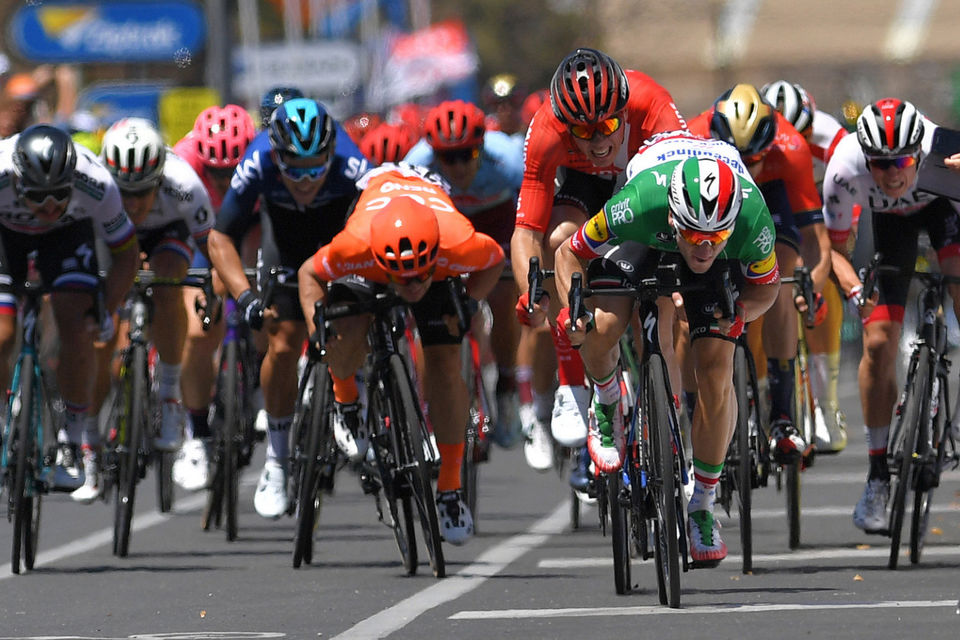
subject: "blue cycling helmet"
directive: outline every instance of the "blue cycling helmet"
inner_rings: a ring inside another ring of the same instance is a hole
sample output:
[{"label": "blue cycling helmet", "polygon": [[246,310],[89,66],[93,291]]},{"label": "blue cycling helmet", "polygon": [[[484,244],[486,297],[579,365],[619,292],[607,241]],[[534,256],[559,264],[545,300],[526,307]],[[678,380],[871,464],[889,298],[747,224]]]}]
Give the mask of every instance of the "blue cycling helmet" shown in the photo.
[{"label": "blue cycling helmet", "polygon": [[267,90],[262,96],[260,106],[261,126],[262,130],[268,127],[271,116],[278,106],[290,99],[301,98],[305,97],[301,90],[291,87],[276,86]]},{"label": "blue cycling helmet", "polygon": [[333,120],[322,105],[314,100],[306,98],[296,98],[285,102],[277,108],[271,117],[269,125],[269,138],[272,148],[279,152],[300,157],[309,157],[316,156],[328,151],[332,152],[334,147],[336,131]]}]

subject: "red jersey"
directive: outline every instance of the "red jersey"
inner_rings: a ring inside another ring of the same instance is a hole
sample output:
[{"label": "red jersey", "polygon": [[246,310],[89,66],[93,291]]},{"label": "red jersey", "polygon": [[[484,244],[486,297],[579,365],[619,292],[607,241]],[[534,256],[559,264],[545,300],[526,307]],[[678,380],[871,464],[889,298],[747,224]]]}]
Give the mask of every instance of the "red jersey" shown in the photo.
[{"label": "red jersey", "polygon": [[544,233],[549,223],[555,189],[554,184],[557,171],[561,166],[587,174],[616,176],[623,172],[629,160],[645,140],[656,133],[687,128],[686,124],[668,91],[648,76],[638,71],[625,70],[630,90],[628,101],[623,114],[624,142],[617,155],[607,167],[596,167],[579,151],[567,126],[555,117],[549,99],[543,102],[530,123],[524,144],[524,173],[517,206],[516,225]]},{"label": "red jersey", "polygon": [[196,146],[193,142],[193,133],[190,132],[175,144],[173,148],[174,152],[191,166],[200,178],[210,198],[211,205],[215,211],[219,212],[224,197],[215,190],[205,171],[205,166],[200,157],[197,153]]},{"label": "red jersey", "polygon": [[[818,222],[823,222],[822,203],[813,175],[813,157],[805,139],[782,114],[774,109],[773,113],[776,120],[777,134],[771,147],[765,156],[762,170],[754,179],[760,188],[771,212],[776,220],[785,222],[793,219],[797,227],[802,227]],[[690,121],[689,128],[693,133],[710,138],[710,122],[714,111],[713,107]]]},{"label": "red jersey", "polygon": [[440,242],[434,280],[439,280],[492,267],[504,260],[504,252],[492,238],[475,230],[467,218],[458,212],[446,192],[440,185],[428,181],[408,171],[392,169],[368,175],[369,179],[342,231],[312,257],[313,270],[324,280],[331,281],[354,273],[374,282],[387,284],[388,278],[375,261],[370,246],[370,221],[392,198],[409,197],[432,208],[436,214],[439,226]]}]

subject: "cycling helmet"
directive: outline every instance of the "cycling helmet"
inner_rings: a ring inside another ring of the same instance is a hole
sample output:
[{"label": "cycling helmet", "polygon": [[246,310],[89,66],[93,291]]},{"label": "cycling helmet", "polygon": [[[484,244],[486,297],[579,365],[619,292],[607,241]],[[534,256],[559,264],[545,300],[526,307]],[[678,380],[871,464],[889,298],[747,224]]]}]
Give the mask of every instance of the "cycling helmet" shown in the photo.
[{"label": "cycling helmet", "polygon": [[306,98],[296,98],[286,101],[276,109],[271,117],[268,131],[271,145],[274,150],[291,155],[301,157],[317,156],[334,149],[336,130],[333,120],[319,102]]},{"label": "cycling helmet", "polygon": [[766,102],[775,108],[795,127],[797,131],[802,133],[812,125],[816,109],[814,101],[804,89],[798,84],[792,84],[782,80],[778,80],[763,87],[760,92]]},{"label": "cycling helmet", "polygon": [[158,130],[150,121],[140,118],[125,118],[114,123],[104,135],[101,151],[101,157],[121,190],[134,192],[156,187],[162,179],[166,153],[166,148]]},{"label": "cycling helmet", "polygon": [[487,82],[483,88],[482,97],[483,104],[489,109],[500,103],[508,102],[517,107],[521,105],[524,98],[524,95],[515,75],[507,73],[493,75]]},{"label": "cycling helmet", "polygon": [[485,116],[482,110],[474,104],[458,100],[441,102],[428,112],[424,129],[425,137],[434,150],[439,151],[475,147],[482,144],[485,131]]},{"label": "cycling helmet", "polygon": [[383,121],[379,115],[375,113],[365,112],[360,112],[340,121],[340,125],[350,138],[358,145],[366,134],[373,130]]},{"label": "cycling helmet", "polygon": [[719,97],[715,103],[710,125],[711,136],[734,145],[745,157],[762,152],[772,144],[776,135],[776,122],[773,108],[763,100],[755,87],[750,84],[738,84]]},{"label": "cycling helmet", "polygon": [[29,191],[45,192],[71,188],[77,160],[77,154],[73,141],[64,130],[45,124],[39,124],[27,128],[17,137],[12,155],[13,168],[17,179],[18,192]]},{"label": "cycling helmet", "polygon": [[436,214],[431,208],[408,197],[399,196],[393,198],[384,208],[371,218],[370,245],[374,258],[378,265],[388,273],[398,277],[413,277],[427,272],[436,264],[439,247],[439,227]]},{"label": "cycling helmet", "polygon": [[206,167],[214,169],[232,169],[239,163],[247,146],[256,135],[255,127],[252,118],[246,110],[234,104],[229,104],[224,107],[212,106],[200,113],[195,122],[193,130],[193,141],[198,156]]},{"label": "cycling helmet", "polygon": [[865,107],[857,119],[857,137],[865,155],[911,155],[919,152],[924,130],[923,119],[912,103],[893,98],[885,98]]},{"label": "cycling helmet", "polygon": [[668,189],[668,203],[674,224],[680,228],[706,233],[714,233],[733,228],[741,207],[742,194],[738,177],[726,163],[710,158],[689,158],[677,164],[673,171]]},{"label": "cycling helmet", "polygon": [[382,123],[364,135],[359,146],[362,153],[370,160],[378,166],[387,162],[394,163],[401,161],[416,142],[415,138],[407,126]]},{"label": "cycling helmet", "polygon": [[570,125],[581,123],[596,123],[620,112],[625,108],[629,95],[629,85],[623,70],[618,63],[605,54],[594,49],[580,48],[568,55],[560,64],[554,74],[550,86],[550,98],[554,115],[561,121]]},{"label": "cycling helmet", "polygon": [[305,97],[301,90],[291,87],[276,86],[269,89],[262,95],[260,106],[261,128],[264,129],[268,127],[271,116],[278,106],[287,100]]}]

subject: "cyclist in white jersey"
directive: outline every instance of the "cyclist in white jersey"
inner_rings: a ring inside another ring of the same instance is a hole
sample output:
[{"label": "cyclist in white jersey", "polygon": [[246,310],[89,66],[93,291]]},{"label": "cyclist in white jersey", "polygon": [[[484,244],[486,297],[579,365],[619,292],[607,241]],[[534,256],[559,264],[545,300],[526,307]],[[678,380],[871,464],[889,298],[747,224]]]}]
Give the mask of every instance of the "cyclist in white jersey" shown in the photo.
[{"label": "cyclist in white jersey", "polygon": [[[960,276],[960,203],[917,190],[917,169],[921,157],[929,151],[935,124],[920,114],[910,102],[886,97],[866,107],[857,120],[857,134],[842,139],[828,165],[824,183],[824,212],[835,253],[836,271],[845,297],[858,300],[862,286],[845,257],[855,215],[860,212],[857,243],[872,244],[868,251],[882,253],[881,264],[901,268],[900,274],[878,276],[879,298],[862,306],[864,348],[858,375],[870,466],[865,490],[853,513],[854,524],[868,533],[881,533],[887,530],[886,502],[889,495],[889,473],[886,456],[889,426],[897,395],[895,366],[907,292],[916,258],[918,232],[925,229],[936,252],[943,273]],[[956,311],[960,316],[960,287],[952,285],[948,288]]]},{"label": "cyclist in white jersey", "polygon": [[[90,411],[93,395],[94,340],[107,338],[114,330],[109,320],[99,326],[95,303],[98,287],[102,286],[103,309],[106,313],[118,306],[133,281],[139,250],[134,228],[123,208],[119,193],[109,174],[87,148],[74,144],[66,132],[48,125],[36,125],[0,142],[0,383],[4,389],[9,383],[9,364],[16,341],[16,299],[13,287],[27,280],[29,255],[36,251],[35,266],[46,286],[68,287],[77,291],[56,290],[50,297],[60,342],[56,371],[57,383],[66,408],[64,427],[58,435],[59,447],[53,481],[56,488],[73,490],[82,487],[85,475],[77,460],[78,450],[83,447],[85,462],[99,443],[90,440],[87,425],[96,421]],[[103,239],[111,252],[111,265],[102,283],[95,248],[96,238]]]}]

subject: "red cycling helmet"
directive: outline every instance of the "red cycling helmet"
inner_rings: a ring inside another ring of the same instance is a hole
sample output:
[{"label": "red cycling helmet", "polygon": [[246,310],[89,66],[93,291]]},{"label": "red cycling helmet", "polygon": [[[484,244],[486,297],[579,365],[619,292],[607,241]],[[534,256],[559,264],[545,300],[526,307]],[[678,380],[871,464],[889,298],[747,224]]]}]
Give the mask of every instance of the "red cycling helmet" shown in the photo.
[{"label": "red cycling helmet", "polygon": [[370,132],[383,122],[382,118],[378,114],[369,112],[361,112],[347,118],[340,122],[341,126],[347,134],[355,143],[359,145],[364,136]]},{"label": "red cycling helmet", "polygon": [[416,142],[416,138],[407,126],[397,124],[381,123],[364,135],[359,145],[360,150],[366,157],[378,166],[387,162],[394,163],[401,161]]},{"label": "red cycling helmet", "polygon": [[255,125],[249,113],[239,105],[229,104],[223,107],[211,106],[200,113],[195,122],[192,134],[197,152],[204,166],[214,169],[230,169],[235,168],[243,156],[245,150],[256,134]]},{"label": "red cycling helmet", "polygon": [[482,110],[474,104],[459,100],[443,102],[431,109],[427,116],[425,126],[425,136],[434,150],[440,151],[476,147],[482,144],[485,131],[485,116]]},{"label": "red cycling helmet", "polygon": [[436,263],[439,249],[439,227],[436,215],[433,209],[410,198],[402,196],[393,197],[385,207],[371,218],[370,237],[370,246],[375,260],[380,267],[390,275],[402,278],[408,278],[421,275],[431,270]]},{"label": "red cycling helmet", "polygon": [[585,123],[593,124],[615,115],[624,109],[629,97],[629,85],[622,67],[610,57],[595,49],[581,48],[566,56],[554,73],[550,86],[550,98],[554,114],[561,121],[569,125]]}]

